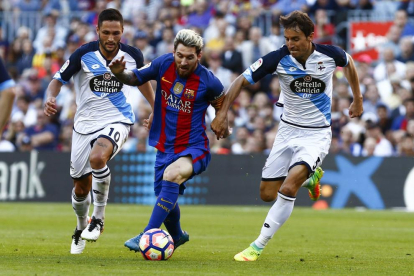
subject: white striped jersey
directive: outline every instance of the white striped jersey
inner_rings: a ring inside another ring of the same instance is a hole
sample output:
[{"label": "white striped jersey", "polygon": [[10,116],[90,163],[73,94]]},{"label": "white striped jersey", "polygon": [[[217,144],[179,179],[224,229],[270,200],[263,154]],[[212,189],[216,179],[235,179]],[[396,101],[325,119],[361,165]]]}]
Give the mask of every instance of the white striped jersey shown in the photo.
[{"label": "white striped jersey", "polygon": [[251,84],[255,83],[268,74],[278,74],[281,90],[281,98],[278,104],[283,104],[284,109],[281,120],[291,125],[307,128],[322,128],[329,127],[331,123],[332,85],[332,77],[336,66],[345,67],[348,63],[347,53],[338,46],[314,44],[314,51],[308,58],[304,66],[291,55],[286,45],[284,45],[278,50],[269,53],[258,60],[250,66],[244,71],[243,75]]},{"label": "white striped jersey", "polygon": [[[131,97],[132,93],[139,93],[138,88],[126,85],[119,81],[111,72],[108,66],[111,61],[105,59],[99,49],[99,41],[95,41],[86,44],[77,49],[70,57],[58,72],[54,76],[54,78],[65,84],[73,77],[77,108],[75,116],[74,130],[81,134],[90,134],[98,131],[113,123],[122,123],[130,125],[134,124],[135,120],[135,116],[131,104]],[[119,51],[113,59],[120,59],[123,55],[127,70],[139,68],[143,66],[143,56],[140,50],[130,46],[120,43]]]}]

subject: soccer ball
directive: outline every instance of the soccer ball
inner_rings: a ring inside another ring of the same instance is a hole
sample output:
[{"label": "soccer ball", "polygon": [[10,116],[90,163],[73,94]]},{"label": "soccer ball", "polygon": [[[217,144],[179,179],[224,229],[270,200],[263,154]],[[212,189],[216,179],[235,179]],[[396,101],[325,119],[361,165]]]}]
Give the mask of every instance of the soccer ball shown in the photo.
[{"label": "soccer ball", "polygon": [[174,244],[172,239],[168,232],[161,229],[154,228],[149,230],[145,232],[141,238],[139,243],[140,251],[143,257],[147,260],[165,260],[169,259],[172,255],[174,251]]}]

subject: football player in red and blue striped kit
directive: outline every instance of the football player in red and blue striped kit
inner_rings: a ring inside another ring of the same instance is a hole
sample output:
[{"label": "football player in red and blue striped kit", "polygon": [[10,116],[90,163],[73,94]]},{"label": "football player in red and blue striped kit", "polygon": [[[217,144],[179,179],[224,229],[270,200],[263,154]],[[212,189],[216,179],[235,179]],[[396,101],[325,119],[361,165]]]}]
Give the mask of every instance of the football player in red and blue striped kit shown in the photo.
[{"label": "football player in red and blue striped kit", "polygon": [[[225,92],[222,84],[211,72],[199,63],[202,55],[203,40],[198,34],[191,30],[182,30],[176,34],[173,52],[159,57],[149,64],[141,68],[130,71],[126,70],[123,59],[113,61],[110,67],[113,74],[122,82],[129,85],[137,85],[152,80],[157,80],[157,86],[153,113],[143,124],[150,130],[149,141],[150,145],[158,149],[155,165],[155,176],[154,189],[157,199],[149,223],[142,233],[125,242],[125,246],[135,251],[139,251],[139,240],[144,232],[153,228],[159,228],[163,222],[172,237],[176,248],[189,240],[189,235],[180,228],[180,211],[177,201],[179,194],[183,194],[185,189],[185,182],[206,170],[211,158],[208,139],[205,132],[206,128],[205,117],[207,108],[210,104],[218,111],[224,99]],[[228,136],[229,130],[223,135]]]}]

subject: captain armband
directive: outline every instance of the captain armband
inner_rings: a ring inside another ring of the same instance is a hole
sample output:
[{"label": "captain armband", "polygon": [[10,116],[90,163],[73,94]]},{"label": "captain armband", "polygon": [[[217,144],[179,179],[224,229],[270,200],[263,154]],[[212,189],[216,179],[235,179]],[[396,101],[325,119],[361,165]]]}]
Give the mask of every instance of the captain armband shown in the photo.
[{"label": "captain armband", "polygon": [[210,102],[213,107],[217,110],[219,110],[220,109],[225,98],[225,93],[223,92],[219,97],[214,100],[215,101]]}]

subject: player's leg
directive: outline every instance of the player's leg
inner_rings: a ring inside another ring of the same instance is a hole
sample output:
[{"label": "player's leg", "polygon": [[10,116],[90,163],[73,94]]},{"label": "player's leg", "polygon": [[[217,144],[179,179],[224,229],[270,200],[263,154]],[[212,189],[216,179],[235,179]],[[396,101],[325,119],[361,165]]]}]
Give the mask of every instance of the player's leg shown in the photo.
[{"label": "player's leg", "polygon": [[87,228],[82,233],[81,237],[86,240],[91,241],[95,241],[98,239],[104,228],[105,210],[107,203],[111,178],[111,173],[107,163],[109,160],[119,152],[127,138],[129,131],[129,127],[122,124],[111,124],[97,134],[97,139],[94,143],[89,158],[90,165],[92,169],[92,182],[93,200],[94,208],[91,220]]},{"label": "player's leg", "polygon": [[90,171],[91,170],[89,165],[88,158],[90,150],[89,140],[91,136],[83,135],[73,132],[72,138],[71,161],[70,174],[74,181],[74,186],[71,197],[72,199],[72,206],[77,218],[77,225],[72,237],[71,254],[78,254],[82,253],[85,247],[85,241],[81,239],[81,234],[88,224],[88,217],[91,200],[90,193],[92,177]]},{"label": "player's leg", "polygon": [[140,234],[126,241],[123,245],[136,252],[139,251],[139,242],[144,232],[153,228],[160,228],[162,224],[170,214],[170,224],[167,223],[168,226],[167,231],[172,231],[176,237],[174,241],[175,245],[180,244],[180,240],[182,240],[181,245],[190,239],[186,232],[181,230],[181,233],[174,233],[175,229],[182,228],[178,225],[173,226],[173,223],[179,223],[180,216],[179,207],[175,210],[174,206],[177,206],[178,195],[183,193],[184,183],[187,180],[193,175],[193,165],[191,156],[176,156],[158,152],[155,164],[155,177],[154,188],[157,199],[148,224]]},{"label": "player's leg", "polygon": [[[246,249],[233,257],[237,261],[254,261],[258,259],[264,248],[280,227],[285,223],[292,213],[297,192],[309,174],[308,166],[303,165],[299,165],[291,168],[278,193],[277,194],[277,199],[269,211],[261,230],[259,237]],[[279,183],[271,185],[276,187]]]},{"label": "player's leg", "polygon": [[155,228],[160,228],[162,224],[167,217],[170,212],[174,207],[178,199],[180,189],[180,185],[190,178],[193,173],[193,167],[192,160],[191,156],[184,156],[169,165],[165,170],[163,176],[161,191],[159,194],[149,221],[148,225],[145,227],[144,232],[150,229]]},{"label": "player's leg", "polygon": [[78,254],[82,253],[85,247],[85,242],[81,238],[81,233],[86,227],[88,223],[88,218],[89,208],[91,201],[90,193],[89,193],[91,186],[91,174],[79,179],[74,179],[74,188],[72,192],[72,206],[75,213],[77,217],[77,225],[72,238],[71,250],[71,254]]}]

